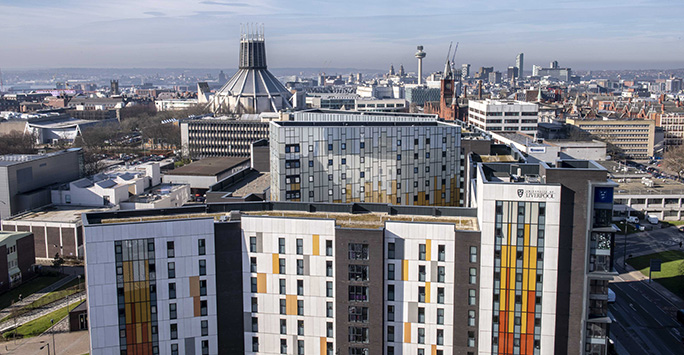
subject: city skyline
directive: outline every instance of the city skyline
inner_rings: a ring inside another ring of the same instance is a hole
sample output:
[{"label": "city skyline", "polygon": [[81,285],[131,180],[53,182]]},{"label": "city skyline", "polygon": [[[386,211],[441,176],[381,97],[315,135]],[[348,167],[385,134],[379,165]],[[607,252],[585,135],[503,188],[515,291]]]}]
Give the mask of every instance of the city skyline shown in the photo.
[{"label": "city skyline", "polygon": [[414,53],[417,45],[423,45],[427,54],[423,64],[427,73],[442,69],[450,41],[460,43],[455,64],[472,63],[474,69],[480,66],[495,66],[499,71],[515,64],[515,55],[525,53],[525,69],[529,74],[533,65],[547,66],[552,59],[576,70],[597,69],[661,69],[682,67],[682,30],[675,30],[684,5],[670,1],[605,1],[599,4],[586,1],[568,1],[557,4],[540,6],[530,1],[511,3],[498,1],[477,5],[460,1],[453,2],[427,1],[418,6],[408,1],[361,3],[349,3],[300,1],[286,6],[270,0],[253,1],[249,3],[221,1],[163,1],[98,3],[70,0],[54,3],[26,1],[17,4],[0,0],[0,21],[5,36],[0,69],[98,67],[127,68],[230,68],[237,67],[237,48],[234,44],[239,35],[241,23],[252,22],[265,24],[270,68],[341,68],[382,69],[403,63],[409,73],[418,71]]}]

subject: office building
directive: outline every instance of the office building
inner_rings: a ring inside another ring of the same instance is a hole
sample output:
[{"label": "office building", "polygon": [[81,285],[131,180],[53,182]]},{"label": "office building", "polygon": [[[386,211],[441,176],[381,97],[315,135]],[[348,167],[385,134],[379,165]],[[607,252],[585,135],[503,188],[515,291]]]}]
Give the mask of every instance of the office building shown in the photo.
[{"label": "office building", "polygon": [[423,106],[426,102],[433,101],[439,101],[440,97],[440,88],[432,88],[421,86],[413,86],[411,87],[405,87],[405,94],[406,100],[410,104],[415,104],[419,106]]},{"label": "office building", "polygon": [[538,117],[538,108],[537,104],[520,101],[508,100],[500,100],[486,99],[484,100],[470,100],[468,104],[468,122],[472,125],[482,130],[494,132],[501,131],[524,131],[532,134],[537,131]]},{"label": "office building", "polygon": [[517,68],[517,78],[524,78],[524,53],[519,53],[516,57],[516,61],[515,68]]},{"label": "office building", "polygon": [[196,159],[211,157],[248,157],[250,153],[250,144],[261,139],[268,139],[268,121],[263,114],[259,115],[225,116],[215,117],[193,117],[180,121],[181,139],[181,148],[184,155]]},{"label": "office building", "polygon": [[463,82],[467,81],[470,77],[470,71],[471,65],[469,64],[462,64],[461,71],[461,78]]},{"label": "office building", "polygon": [[273,121],[270,128],[271,170],[271,199],[275,201],[332,202],[376,202],[412,205],[448,206],[460,206],[462,202],[460,131],[460,126],[435,121],[437,116],[414,114],[364,113],[324,111],[305,111],[293,113],[294,121]]},{"label": "office building", "polygon": [[585,132],[598,137],[618,147],[627,156],[635,158],[645,158],[653,156],[654,152],[655,134],[655,121],[647,119],[575,119],[567,118],[566,123],[574,126]]},{"label": "office building", "polygon": [[550,68],[544,68],[540,66],[533,66],[533,76],[545,77],[547,76],[550,78],[562,81],[569,82],[572,76],[572,72],[571,68],[561,68],[556,60],[550,63]]},{"label": "office building", "polygon": [[16,214],[50,204],[51,198],[50,185],[71,181],[83,176],[83,159],[80,147],[67,150],[44,154],[13,154],[0,156],[0,219],[5,219]]}]

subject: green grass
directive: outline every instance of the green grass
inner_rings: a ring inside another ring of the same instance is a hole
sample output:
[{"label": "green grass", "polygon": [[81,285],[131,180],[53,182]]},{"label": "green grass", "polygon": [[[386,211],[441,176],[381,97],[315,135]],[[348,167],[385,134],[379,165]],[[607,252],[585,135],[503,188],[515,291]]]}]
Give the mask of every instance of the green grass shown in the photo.
[{"label": "green grass", "polygon": [[669,221],[665,222],[673,226],[677,226],[684,225],[684,220],[679,220],[681,221]]},{"label": "green grass", "polygon": [[[79,292],[78,285],[73,285],[67,288],[64,287],[72,283],[70,282],[65,285],[59,288],[55,291],[48,293],[31,303],[20,309],[16,310],[9,315],[1,319],[0,323],[6,321],[12,317],[19,316],[34,309],[42,307],[51,303],[62,299]],[[80,286],[83,288],[84,284]]]},{"label": "green grass", "polygon": [[65,275],[61,275],[57,276],[40,276],[9,291],[1,295],[0,296],[0,310],[9,307],[12,303],[12,301],[16,302],[20,294],[23,299],[38,291],[60,280]]},{"label": "green grass", "polygon": [[[67,316],[69,311],[76,307],[79,303],[74,303],[74,304],[55,311],[22,325],[16,329],[16,336],[19,338],[24,338],[36,336],[41,334],[51,327],[52,324],[50,320],[53,319],[55,324]],[[12,339],[15,332],[13,329],[12,331],[8,331],[2,334],[5,339]]]},{"label": "green grass", "polygon": [[644,275],[648,276],[650,268],[650,259],[660,259],[662,263],[660,272],[653,272],[651,276],[653,280],[657,281],[669,290],[680,297],[684,298],[684,252],[676,250],[672,250],[628,259],[627,262]]}]

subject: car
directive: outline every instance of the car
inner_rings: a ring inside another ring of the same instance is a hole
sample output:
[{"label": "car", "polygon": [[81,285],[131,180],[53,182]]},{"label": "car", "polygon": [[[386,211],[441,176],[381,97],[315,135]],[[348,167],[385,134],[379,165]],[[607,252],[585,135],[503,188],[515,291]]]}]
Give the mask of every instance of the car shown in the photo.
[{"label": "car", "polygon": [[648,215],[647,218],[647,220],[650,224],[657,225],[659,222],[658,218],[654,215]]},{"label": "car", "polygon": [[684,233],[684,225],[682,225],[678,227],[678,230],[680,233]]},{"label": "car", "polygon": [[616,300],[616,295],[614,291],[612,291],[609,287],[608,292],[608,303],[614,303]]},{"label": "car", "polygon": [[636,216],[628,216],[626,220],[627,222],[632,223],[639,223],[639,218]]}]

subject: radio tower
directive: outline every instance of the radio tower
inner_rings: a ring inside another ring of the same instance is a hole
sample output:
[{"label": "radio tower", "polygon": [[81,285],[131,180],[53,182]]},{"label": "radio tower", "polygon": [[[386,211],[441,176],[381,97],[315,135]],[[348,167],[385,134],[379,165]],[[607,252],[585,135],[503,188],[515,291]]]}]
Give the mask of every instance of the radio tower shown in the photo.
[{"label": "radio tower", "polygon": [[420,45],[416,47],[418,51],[416,52],[415,56],[418,60],[418,85],[422,85],[422,62],[423,58],[425,58],[426,54],[423,50],[423,47],[424,46]]}]

